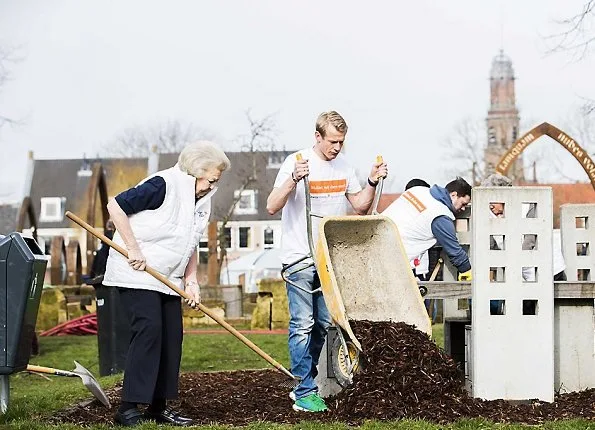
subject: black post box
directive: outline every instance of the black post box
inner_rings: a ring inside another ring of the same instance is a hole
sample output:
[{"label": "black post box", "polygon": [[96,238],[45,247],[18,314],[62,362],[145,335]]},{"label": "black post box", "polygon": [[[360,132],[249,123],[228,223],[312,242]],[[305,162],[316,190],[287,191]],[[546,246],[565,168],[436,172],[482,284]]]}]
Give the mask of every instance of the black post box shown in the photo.
[{"label": "black post box", "polygon": [[[131,337],[130,323],[128,317],[121,304],[119,291],[117,287],[109,286],[105,286],[100,283],[91,283],[96,290],[97,310],[98,334],[99,370],[100,376],[106,376],[122,372],[125,368],[126,359]],[[103,279],[102,275],[99,280]]]},{"label": "black post box", "polygon": [[5,236],[0,236],[0,375],[8,375],[25,369],[29,361],[37,316],[40,302],[47,262],[47,258],[36,243],[34,239],[25,237],[16,232]]}]

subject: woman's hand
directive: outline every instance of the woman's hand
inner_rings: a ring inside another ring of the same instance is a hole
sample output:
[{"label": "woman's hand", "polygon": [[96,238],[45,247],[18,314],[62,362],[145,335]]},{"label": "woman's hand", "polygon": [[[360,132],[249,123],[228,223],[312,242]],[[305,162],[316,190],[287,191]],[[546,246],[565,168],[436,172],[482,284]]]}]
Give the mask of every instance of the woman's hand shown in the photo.
[{"label": "woman's hand", "polygon": [[191,298],[191,300],[185,298],[184,300],[191,308],[197,309],[201,301],[200,290],[199,283],[195,280],[185,280],[185,291]]},{"label": "woman's hand", "polygon": [[139,248],[129,248],[128,251],[128,264],[135,270],[143,271],[146,267],[146,259],[142,252]]}]

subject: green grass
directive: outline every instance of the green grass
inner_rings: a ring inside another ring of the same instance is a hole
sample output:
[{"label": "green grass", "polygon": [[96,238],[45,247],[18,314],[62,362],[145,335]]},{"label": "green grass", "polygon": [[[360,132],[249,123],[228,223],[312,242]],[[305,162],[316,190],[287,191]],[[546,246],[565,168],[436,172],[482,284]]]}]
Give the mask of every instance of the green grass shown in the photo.
[{"label": "green grass", "polygon": [[[50,377],[49,380],[33,374],[21,373],[11,376],[11,398],[7,414],[0,417],[0,428],[41,430],[56,429],[81,429],[81,426],[67,425],[51,426],[43,423],[45,417],[51,415],[53,411],[67,407],[89,397],[89,393],[78,378]],[[183,348],[182,371],[212,371],[269,367],[262,359],[230,335],[221,334],[185,335]],[[70,370],[74,368],[73,360],[77,360],[94,374],[104,389],[111,387],[121,380],[121,375],[99,377],[96,337],[40,337],[40,356],[32,358],[30,363]],[[367,422],[359,428],[367,430],[469,430],[473,429],[494,430],[540,429],[549,430],[595,430],[595,423],[581,420],[575,420],[550,423],[540,426],[494,424],[483,420],[463,420],[450,425],[437,425],[423,421],[403,420],[396,422]],[[259,334],[247,336],[254,342],[287,368],[288,364],[287,336]],[[310,422],[304,422],[297,425],[281,425],[258,422],[248,426],[247,430],[324,430],[346,430],[352,428],[340,423],[330,425]],[[434,325],[433,336],[438,345],[443,346],[443,325]],[[142,430],[156,430],[165,428],[152,423],[145,423],[135,428]],[[221,430],[230,428],[223,426],[202,426],[203,429]],[[93,425],[92,429],[107,429],[113,427]]]},{"label": "green grass", "polygon": [[437,345],[441,348],[444,348],[444,324],[436,324],[432,326],[432,338]]},{"label": "green grass", "polygon": [[[183,357],[181,367],[182,371],[212,371],[242,369],[257,369],[267,367],[267,363],[230,334],[210,334],[208,335],[185,335],[183,347]],[[286,335],[275,335],[260,334],[246,336],[276,360],[286,367],[289,365],[289,360]]]}]

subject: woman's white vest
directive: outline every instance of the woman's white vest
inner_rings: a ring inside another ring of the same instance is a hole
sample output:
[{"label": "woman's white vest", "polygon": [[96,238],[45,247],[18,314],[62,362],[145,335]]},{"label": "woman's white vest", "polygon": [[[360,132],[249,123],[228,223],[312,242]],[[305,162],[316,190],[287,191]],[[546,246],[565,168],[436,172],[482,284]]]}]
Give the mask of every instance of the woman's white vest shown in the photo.
[{"label": "woman's white vest", "polygon": [[388,217],[394,221],[398,228],[401,238],[403,244],[412,267],[414,267],[414,259],[420,259],[423,254],[434,245],[437,241],[432,232],[431,225],[433,220],[438,217],[443,215],[448,217],[454,221],[455,217],[451,210],[441,202],[435,199],[430,193],[429,187],[413,187],[406,191],[381,214]]},{"label": "woman's white vest", "polygon": [[[160,176],[164,179],[166,186],[165,198],[161,206],[154,210],[145,210],[129,216],[130,224],[147,264],[164,275],[178,287],[183,289],[183,276],[190,257],[197,248],[201,235],[208,223],[211,207],[211,198],[215,189],[195,203],[195,178],[181,171],[176,163],[174,167],[157,173],[145,179],[141,183],[154,176]],[[103,285],[158,291],[165,294],[175,295],[176,293],[144,271],[137,271],[130,267],[126,258],[114,250],[110,249]],[[113,240],[119,245],[126,248],[121,236],[116,232]]]}]

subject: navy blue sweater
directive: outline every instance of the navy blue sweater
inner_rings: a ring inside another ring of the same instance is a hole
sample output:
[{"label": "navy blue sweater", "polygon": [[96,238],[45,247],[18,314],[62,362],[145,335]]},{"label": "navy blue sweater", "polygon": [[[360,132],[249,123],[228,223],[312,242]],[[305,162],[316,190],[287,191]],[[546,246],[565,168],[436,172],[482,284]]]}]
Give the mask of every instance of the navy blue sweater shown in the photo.
[{"label": "navy blue sweater", "polygon": [[115,198],[118,204],[127,215],[131,215],[146,210],[155,210],[161,206],[165,198],[166,186],[165,180],[160,176],[154,176],[141,184],[120,193]]}]

